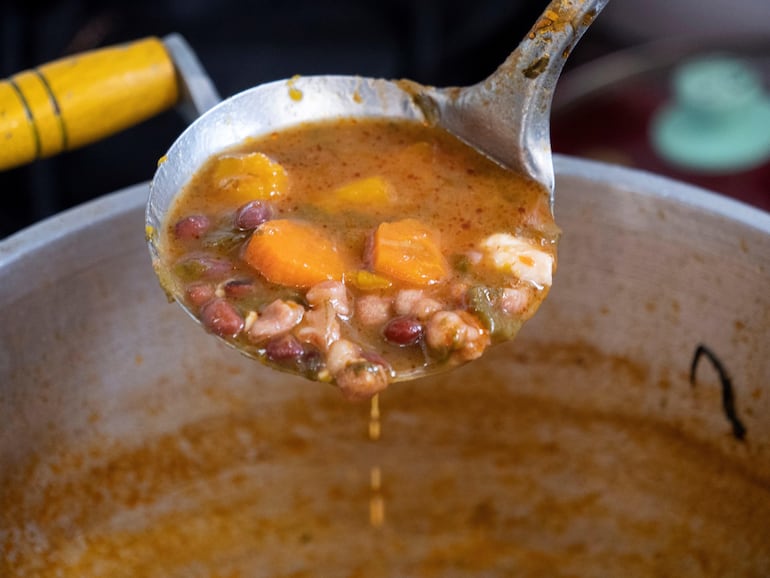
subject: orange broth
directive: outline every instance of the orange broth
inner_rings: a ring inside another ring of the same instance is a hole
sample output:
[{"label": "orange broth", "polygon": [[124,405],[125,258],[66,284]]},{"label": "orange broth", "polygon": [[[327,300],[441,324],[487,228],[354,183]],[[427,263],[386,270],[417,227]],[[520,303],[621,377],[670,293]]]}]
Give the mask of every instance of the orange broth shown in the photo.
[{"label": "orange broth", "polygon": [[[178,196],[168,216],[161,247],[173,274],[169,289],[208,329],[247,353],[281,369],[336,384],[352,399],[367,399],[395,380],[411,378],[478,358],[490,344],[511,339],[547,295],[555,268],[558,231],[550,210],[548,193],[536,184],[503,167],[440,128],[413,121],[378,119],[341,119],[302,125],[250,140],[209,160]],[[242,218],[248,204],[254,211]]]}]

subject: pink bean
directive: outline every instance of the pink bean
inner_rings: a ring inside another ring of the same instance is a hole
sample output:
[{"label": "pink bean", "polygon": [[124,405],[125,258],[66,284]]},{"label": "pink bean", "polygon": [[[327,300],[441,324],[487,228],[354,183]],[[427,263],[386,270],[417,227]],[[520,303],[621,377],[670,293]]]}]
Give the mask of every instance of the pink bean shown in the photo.
[{"label": "pink bean", "polygon": [[244,320],[234,306],[223,298],[217,298],[208,302],[202,309],[200,315],[200,319],[205,328],[210,332],[223,337],[236,337],[244,327]]},{"label": "pink bean", "polygon": [[215,296],[215,292],[214,287],[206,283],[194,283],[186,287],[185,294],[189,303],[196,307],[201,307]]},{"label": "pink bean", "polygon": [[300,341],[290,334],[286,334],[272,339],[268,342],[265,348],[265,354],[269,360],[278,362],[289,361],[297,361],[301,359],[304,353],[304,349]]},{"label": "pink bean", "polygon": [[255,290],[255,285],[253,281],[249,279],[233,279],[224,284],[223,289],[225,296],[230,299],[241,299],[249,296],[253,294]]},{"label": "pink bean", "polygon": [[174,233],[177,239],[182,240],[189,240],[198,239],[206,233],[210,226],[210,219],[204,215],[193,215],[180,219],[174,226]]},{"label": "pink bean", "polygon": [[239,208],[235,217],[235,223],[236,227],[244,231],[254,230],[260,225],[272,218],[273,212],[272,207],[266,202],[256,200],[248,203]]}]

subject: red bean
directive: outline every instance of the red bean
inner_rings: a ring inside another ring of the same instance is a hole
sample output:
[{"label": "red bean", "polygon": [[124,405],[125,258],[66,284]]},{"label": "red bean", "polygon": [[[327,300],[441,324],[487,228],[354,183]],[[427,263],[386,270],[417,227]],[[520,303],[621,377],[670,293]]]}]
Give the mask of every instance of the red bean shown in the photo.
[{"label": "red bean", "polygon": [[206,233],[210,226],[210,219],[204,215],[193,215],[181,219],[174,225],[174,233],[177,239],[184,240],[189,240],[198,239]]},{"label": "red bean", "polygon": [[282,336],[271,339],[267,344],[265,348],[265,353],[268,359],[276,362],[293,360],[297,361],[303,356],[304,352],[303,346],[298,339],[291,335],[287,334]]},{"label": "red bean", "polygon": [[205,283],[194,283],[186,287],[185,293],[188,300],[194,307],[202,307],[207,302],[213,298],[215,293],[214,287]]},{"label": "red bean", "polygon": [[221,336],[234,337],[238,335],[244,326],[244,320],[234,306],[223,298],[217,298],[208,302],[202,309],[200,315],[201,321],[206,329],[212,333]]},{"label": "red bean", "polygon": [[383,334],[386,340],[394,344],[402,346],[406,346],[415,344],[422,338],[424,331],[423,325],[414,317],[410,316],[404,316],[391,319],[385,326],[383,330]]},{"label": "red bean", "polygon": [[247,231],[255,229],[263,223],[271,219],[273,214],[272,207],[266,202],[256,200],[248,203],[239,208],[236,214],[235,221],[235,226],[241,230]]},{"label": "red bean", "polygon": [[239,299],[250,295],[254,292],[255,288],[254,282],[249,279],[234,279],[225,283],[223,289],[226,297],[232,299]]},{"label": "red bean", "polygon": [[318,373],[323,366],[323,357],[320,351],[310,344],[302,344],[294,335],[286,334],[269,340],[265,348],[265,355],[269,361],[279,364],[311,379],[315,379]]}]

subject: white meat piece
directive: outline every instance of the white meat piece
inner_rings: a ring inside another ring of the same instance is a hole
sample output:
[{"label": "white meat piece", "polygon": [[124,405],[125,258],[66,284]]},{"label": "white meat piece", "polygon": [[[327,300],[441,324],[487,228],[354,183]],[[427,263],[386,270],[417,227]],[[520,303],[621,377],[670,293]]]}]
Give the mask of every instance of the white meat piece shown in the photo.
[{"label": "white meat piece", "polygon": [[328,370],[333,374],[337,374],[349,364],[361,358],[361,348],[352,342],[345,339],[340,339],[331,344],[327,355],[326,364]]},{"label": "white meat piece", "polygon": [[475,317],[464,311],[440,311],[434,314],[429,320],[426,327],[426,342],[429,347],[437,351],[450,352],[457,358],[463,361],[468,361],[479,358],[490,343],[489,336]]},{"label": "white meat piece", "polygon": [[370,399],[376,394],[386,389],[389,383],[389,377],[388,370],[382,365],[363,360],[361,362],[350,364],[335,375],[335,380],[343,396],[350,401],[361,401]]},{"label": "white meat piece", "polygon": [[372,362],[364,358],[360,347],[344,338],[332,343],[327,356],[327,368],[331,373],[344,396],[349,400],[356,401],[368,399],[388,386],[389,380],[389,374],[387,368],[381,364]]},{"label": "white meat piece", "polygon": [[529,307],[531,300],[531,293],[532,289],[523,286],[515,288],[505,288],[502,293],[501,298],[501,307],[508,315],[522,315]]},{"label": "white meat piece", "polygon": [[443,309],[442,304],[431,298],[425,297],[422,290],[410,289],[398,291],[395,299],[394,308],[397,315],[402,316],[411,315],[416,317],[421,320],[427,319],[432,314]]},{"label": "white meat piece", "polygon": [[382,325],[391,318],[392,299],[376,295],[365,295],[358,298],[355,302],[356,317],[361,324],[368,326]]},{"label": "white meat piece", "polygon": [[533,242],[527,239],[516,237],[507,233],[496,233],[481,242],[481,247],[497,269],[506,272],[511,272],[520,280],[531,283],[540,288],[549,287],[552,283],[554,260],[552,256],[541,249]]},{"label": "white meat piece", "polygon": [[302,321],[305,314],[305,310],[303,306],[295,302],[278,299],[267,305],[258,317],[251,325],[248,331],[249,338],[253,341],[257,343],[288,332]]},{"label": "white meat piece", "polygon": [[322,351],[327,351],[332,344],[340,339],[340,325],[337,317],[337,313],[332,303],[328,301],[320,307],[306,312],[300,324],[294,332],[294,335],[301,341],[312,344]]},{"label": "white meat piece", "polygon": [[344,284],[338,281],[324,281],[312,287],[306,294],[306,298],[311,307],[315,308],[327,302],[333,306],[335,313],[344,318],[350,315],[350,308],[347,290]]}]

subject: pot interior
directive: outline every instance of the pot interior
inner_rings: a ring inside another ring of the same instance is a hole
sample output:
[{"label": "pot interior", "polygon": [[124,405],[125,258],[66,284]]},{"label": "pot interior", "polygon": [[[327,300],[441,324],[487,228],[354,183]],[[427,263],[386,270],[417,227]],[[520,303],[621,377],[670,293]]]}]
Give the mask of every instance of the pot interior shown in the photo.
[{"label": "pot interior", "polygon": [[[393,386],[379,398],[381,436],[372,440],[370,405],[349,405],[330,387],[277,373],[243,357],[200,330],[180,308],[167,303],[155,279],[142,235],[146,185],[112,195],[28,230],[1,244],[0,337],[0,574],[12,576],[327,576],[610,575],[765,576],[770,570],[770,359],[766,335],[770,314],[770,222],[767,215],[670,181],[603,165],[558,158],[557,219],[565,231],[552,295],[517,340],[452,373]],[[700,353],[693,384],[689,375],[696,350]]]}]

